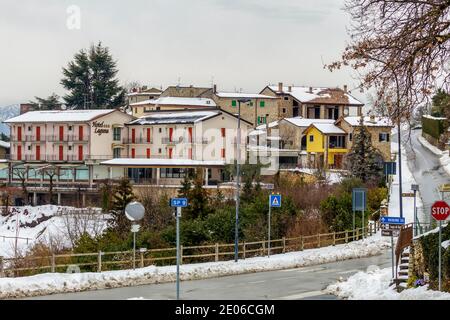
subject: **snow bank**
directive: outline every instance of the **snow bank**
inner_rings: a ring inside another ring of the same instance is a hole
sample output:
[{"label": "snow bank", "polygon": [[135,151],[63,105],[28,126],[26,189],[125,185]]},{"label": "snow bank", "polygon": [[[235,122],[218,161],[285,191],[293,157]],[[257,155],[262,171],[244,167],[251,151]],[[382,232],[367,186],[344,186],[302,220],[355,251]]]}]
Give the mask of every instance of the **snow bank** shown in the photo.
[{"label": "snow bank", "polygon": [[[181,265],[180,270],[180,280],[192,280],[239,274],[301,267],[350,259],[377,255],[390,246],[389,239],[378,234],[366,239],[345,244],[296,252],[274,255],[269,258],[265,257],[258,257],[241,260],[237,263],[230,261]],[[175,281],[176,273],[176,266],[166,266],[160,267],[151,266],[134,270],[110,271],[99,273],[81,273],[77,274],[49,273],[19,278],[0,278],[0,298],[12,298],[41,295],[46,295],[56,293],[72,292],[119,287],[168,282]]]},{"label": "snow bank", "polygon": [[447,151],[443,151],[438,148],[427,141],[424,137],[420,136],[418,136],[418,140],[421,145],[429,150],[436,155],[440,157],[439,160],[442,166],[446,173],[450,176],[450,159],[449,152]]},{"label": "snow bank", "polygon": [[450,300],[450,294],[448,293],[428,290],[428,286],[406,289],[399,293],[395,289],[395,285],[390,286],[391,280],[391,268],[381,269],[377,268],[367,272],[359,272],[349,277],[346,281],[338,282],[328,286],[325,290],[326,293],[333,294],[339,297],[354,300]]}]

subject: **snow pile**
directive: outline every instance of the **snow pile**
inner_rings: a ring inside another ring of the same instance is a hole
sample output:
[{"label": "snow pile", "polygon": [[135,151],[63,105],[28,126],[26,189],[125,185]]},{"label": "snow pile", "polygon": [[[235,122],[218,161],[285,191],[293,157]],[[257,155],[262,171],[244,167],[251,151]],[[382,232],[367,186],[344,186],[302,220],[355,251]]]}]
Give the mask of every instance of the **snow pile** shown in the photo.
[{"label": "snow pile", "polygon": [[418,140],[422,146],[423,146],[429,150],[433,153],[440,157],[440,159],[439,160],[443,168],[450,177],[450,159],[449,152],[447,151],[443,151],[433,145],[427,141],[424,137],[420,136],[418,136]]},{"label": "snow pile", "polygon": [[99,214],[92,216],[87,216],[82,214],[72,215],[71,212],[78,209],[72,207],[68,207],[52,205],[45,205],[41,206],[36,206],[10,207],[6,216],[0,216],[0,256],[6,257],[14,257],[15,237],[18,237],[17,245],[19,254],[23,256],[38,240],[48,244],[52,239],[57,239],[59,244],[70,248],[71,244],[70,237],[77,233],[85,231],[93,235],[99,235],[106,227],[106,220],[107,216],[100,214],[99,208],[92,209]]},{"label": "snow pile", "polygon": [[[393,180],[390,192],[388,212],[389,212],[389,216],[400,216],[399,193],[399,174],[393,175]],[[408,161],[405,149],[402,144],[401,150],[402,162],[402,193],[410,192],[411,185],[417,183],[408,166]],[[402,197],[403,209],[403,217],[405,217],[405,223],[414,223],[414,197]],[[423,206],[422,200],[419,192],[417,192],[416,203],[418,215]],[[391,150],[395,151],[394,150],[394,144],[397,149],[398,147],[398,143],[391,143]],[[398,173],[399,164],[397,156],[396,164]]]},{"label": "snow pile", "polygon": [[[351,243],[296,252],[274,255],[269,258],[265,257],[258,257],[239,260],[237,264],[233,260],[229,261],[181,265],[180,270],[180,280],[192,280],[239,274],[301,267],[350,259],[377,255],[390,246],[389,239],[378,234],[369,238]],[[167,282],[173,282],[176,278],[176,266],[166,266],[160,267],[151,266],[134,270],[109,271],[101,273],[80,273],[76,274],[64,273],[49,273],[19,278],[0,278],[0,298],[9,298],[91,290]]]},{"label": "snow pile", "polygon": [[395,285],[390,286],[392,275],[391,268],[381,269],[377,268],[367,272],[359,272],[351,276],[345,281],[336,283],[328,286],[324,291],[342,298],[346,298],[352,300],[445,300],[450,300],[450,294],[448,293],[428,290],[428,286],[406,289],[398,293],[395,288]]}]

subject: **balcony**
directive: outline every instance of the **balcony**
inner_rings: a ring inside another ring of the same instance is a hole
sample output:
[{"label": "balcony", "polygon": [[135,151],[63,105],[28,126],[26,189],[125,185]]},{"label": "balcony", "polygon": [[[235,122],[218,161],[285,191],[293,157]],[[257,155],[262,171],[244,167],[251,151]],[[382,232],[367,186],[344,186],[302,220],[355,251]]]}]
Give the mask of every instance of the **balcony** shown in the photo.
[{"label": "balcony", "polygon": [[58,135],[48,135],[46,139],[49,142],[69,142],[86,143],[88,142],[88,138],[83,136],[81,139],[79,136],[71,135],[64,135],[61,140],[61,137]]},{"label": "balcony", "polygon": [[35,154],[26,154],[21,158],[28,162],[41,161],[45,161],[45,155],[42,155],[38,156]]},{"label": "balcony", "polygon": [[346,137],[344,136],[331,136],[329,137],[329,141],[328,148],[331,149],[346,149]]},{"label": "balcony", "polygon": [[129,138],[123,138],[122,141],[125,144],[146,144],[153,143],[153,138],[150,138],[150,141],[147,140],[147,137],[136,137],[135,139]]},{"label": "balcony", "polygon": [[183,142],[187,142],[187,138],[186,140],[185,137],[181,137],[175,138],[170,139],[169,137],[164,137],[162,138],[161,139],[161,143],[167,145],[173,145],[183,143]]}]

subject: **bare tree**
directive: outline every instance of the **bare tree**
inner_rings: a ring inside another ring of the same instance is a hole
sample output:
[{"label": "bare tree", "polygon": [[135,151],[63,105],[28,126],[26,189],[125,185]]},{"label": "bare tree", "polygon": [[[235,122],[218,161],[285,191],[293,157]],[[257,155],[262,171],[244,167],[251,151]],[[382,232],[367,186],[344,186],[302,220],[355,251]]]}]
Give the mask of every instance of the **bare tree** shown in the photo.
[{"label": "bare tree", "polygon": [[53,205],[53,193],[54,183],[55,179],[61,176],[61,171],[59,167],[52,165],[42,168],[41,171],[43,175],[48,177],[49,179],[49,203]]},{"label": "bare tree", "polygon": [[18,167],[18,166],[12,168],[13,174],[14,175],[20,180],[20,183],[25,204],[28,205],[29,201],[28,197],[29,193],[27,187],[27,182],[29,170],[29,166]]},{"label": "bare tree", "polygon": [[449,62],[450,58],[450,0],[347,0],[344,9],[350,14],[352,21],[349,31],[351,38],[350,44],[345,49],[341,59],[326,66],[331,70],[338,69],[344,66],[350,66],[359,72],[360,79],[360,87],[364,89],[375,88],[377,100],[385,102],[389,115],[395,120],[404,119],[409,120],[415,107],[420,105],[429,99],[432,92],[439,88],[448,89],[450,82]]},{"label": "bare tree", "polygon": [[63,220],[64,228],[64,233],[71,243],[73,247],[83,234],[88,234],[94,238],[100,236],[107,225],[106,218],[105,214],[101,214],[101,209],[97,208],[84,208],[82,209],[67,209],[62,212],[61,216]]}]

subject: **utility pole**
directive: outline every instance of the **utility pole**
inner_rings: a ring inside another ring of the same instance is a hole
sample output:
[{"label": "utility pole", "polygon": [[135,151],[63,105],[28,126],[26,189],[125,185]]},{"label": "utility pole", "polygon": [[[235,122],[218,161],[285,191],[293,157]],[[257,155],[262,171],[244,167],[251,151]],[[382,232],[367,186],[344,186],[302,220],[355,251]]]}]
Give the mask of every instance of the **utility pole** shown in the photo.
[{"label": "utility pole", "polygon": [[403,218],[403,212],[402,193],[402,171],[401,152],[401,139],[400,120],[400,111],[398,111],[398,117],[397,121],[398,129],[398,154],[399,174],[399,203],[400,217]]}]

